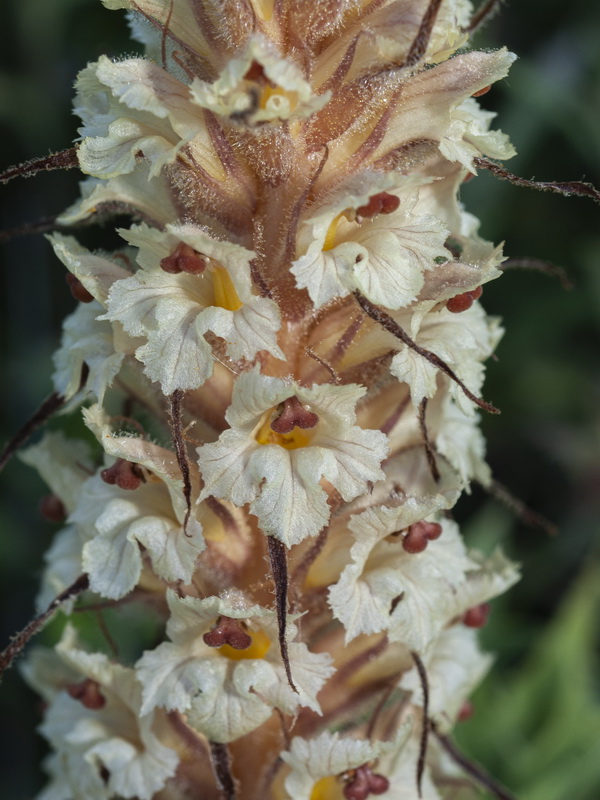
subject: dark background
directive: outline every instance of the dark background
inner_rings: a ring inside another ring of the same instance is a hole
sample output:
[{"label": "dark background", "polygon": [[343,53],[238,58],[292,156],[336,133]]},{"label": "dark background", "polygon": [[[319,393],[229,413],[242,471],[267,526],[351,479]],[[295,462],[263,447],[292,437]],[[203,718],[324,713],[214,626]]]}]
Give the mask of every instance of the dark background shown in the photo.
[{"label": "dark background", "polygon": [[[482,235],[495,241],[505,240],[507,256],[536,257],[564,266],[575,286],[566,292],[555,278],[515,269],[485,288],[485,309],[503,317],[507,332],[489,369],[484,396],[502,409],[502,415],[483,420],[494,475],[523,501],[555,522],[561,531],[557,538],[524,526],[509,510],[477,489],[457,507],[468,543],[490,550],[500,542],[509,555],[523,564],[523,581],[495,604],[490,623],[483,633],[484,646],[498,655],[494,671],[476,695],[474,718],[460,726],[458,736],[466,750],[511,787],[521,800],[596,800],[600,794],[600,710],[596,620],[600,589],[598,502],[600,489],[598,333],[600,316],[600,208],[589,200],[537,193],[482,174],[463,189],[463,202],[482,219]],[[506,165],[513,173],[540,180],[590,180],[600,187],[600,4],[582,0],[512,0],[475,40],[475,47],[507,46],[520,56],[508,78],[482,99],[482,105],[499,112],[498,126],[510,136],[520,154]],[[77,71],[104,52],[112,56],[135,53],[122,13],[106,11],[97,0],[4,0],[0,30],[0,165],[6,166],[68,147],[75,136],[76,120],[70,113],[72,84]],[[28,236],[5,243],[0,279],[2,380],[0,396],[0,440],[8,439],[50,391],[51,356],[58,343],[61,320],[75,305],[64,283],[64,271],[42,236]],[[37,500],[45,489],[33,471],[14,460],[2,475],[3,504],[0,508],[0,587],[2,606],[0,647],[30,618],[44,553],[55,530],[37,515]],[[43,744],[34,734],[38,702],[12,669],[1,686],[2,798],[29,800],[40,787]],[[79,176],[74,172],[46,174],[0,187],[1,227],[4,231],[61,211],[76,198]]]}]

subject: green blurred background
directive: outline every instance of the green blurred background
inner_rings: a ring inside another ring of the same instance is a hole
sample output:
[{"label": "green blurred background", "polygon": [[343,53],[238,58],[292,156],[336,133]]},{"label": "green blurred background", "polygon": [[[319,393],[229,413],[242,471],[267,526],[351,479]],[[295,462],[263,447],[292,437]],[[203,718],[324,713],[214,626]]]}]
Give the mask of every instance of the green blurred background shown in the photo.
[{"label": "green blurred background", "polygon": [[[555,278],[514,269],[485,289],[484,303],[489,312],[504,317],[507,332],[489,369],[485,397],[501,407],[503,415],[483,420],[494,475],[522,500],[554,521],[561,530],[556,539],[524,526],[504,507],[477,489],[457,507],[469,543],[489,550],[500,542],[511,557],[523,563],[523,581],[505,597],[494,602],[491,621],[483,633],[484,646],[498,655],[494,671],[475,697],[475,715],[457,730],[461,745],[524,800],[596,800],[600,795],[600,711],[598,653],[600,447],[600,375],[598,364],[600,313],[600,208],[589,200],[554,196],[512,186],[484,174],[464,187],[463,200],[481,219],[484,237],[505,242],[508,256],[546,259],[566,268],[575,288],[566,293]],[[476,46],[494,48],[505,44],[520,56],[509,78],[482,99],[483,106],[499,112],[498,126],[510,135],[520,154],[507,165],[519,175],[540,180],[587,179],[600,186],[600,3],[583,0],[512,0],[478,37]],[[70,114],[72,83],[77,71],[100,55],[135,54],[122,13],[106,11],[97,0],[3,0],[0,30],[0,165],[8,165],[70,146],[77,122]],[[61,320],[74,306],[59,265],[42,236],[27,236],[3,245],[1,340],[3,366],[0,399],[0,440],[12,434],[50,391],[50,359],[58,341]],[[42,560],[55,529],[37,514],[37,499],[46,491],[36,475],[15,460],[2,474],[0,524],[1,645],[30,618]],[[32,733],[39,720],[38,702],[12,669],[0,689],[1,795],[8,800],[30,800],[41,785],[42,741]],[[3,231],[60,211],[76,198],[78,175],[68,172],[47,174],[0,188],[1,227]]]}]

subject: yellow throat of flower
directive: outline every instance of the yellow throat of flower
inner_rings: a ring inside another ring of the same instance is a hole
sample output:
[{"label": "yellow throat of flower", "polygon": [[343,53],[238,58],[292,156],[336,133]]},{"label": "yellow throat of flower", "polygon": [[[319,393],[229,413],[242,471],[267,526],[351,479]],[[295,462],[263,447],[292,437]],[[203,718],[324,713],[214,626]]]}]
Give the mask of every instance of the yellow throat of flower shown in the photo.
[{"label": "yellow throat of flower", "polygon": [[342,786],[339,780],[334,776],[327,776],[320,779],[314,786],[310,796],[310,800],[343,800]]},{"label": "yellow throat of flower", "polygon": [[213,269],[213,280],[214,302],[215,305],[234,312],[243,306],[227,270],[223,267],[215,266]]},{"label": "yellow throat of flower", "polygon": [[226,644],[217,649],[219,653],[229,659],[234,661],[254,659],[262,659],[270,649],[271,641],[267,635],[261,630],[257,631],[246,631],[252,640],[252,644],[246,649],[236,649]]}]

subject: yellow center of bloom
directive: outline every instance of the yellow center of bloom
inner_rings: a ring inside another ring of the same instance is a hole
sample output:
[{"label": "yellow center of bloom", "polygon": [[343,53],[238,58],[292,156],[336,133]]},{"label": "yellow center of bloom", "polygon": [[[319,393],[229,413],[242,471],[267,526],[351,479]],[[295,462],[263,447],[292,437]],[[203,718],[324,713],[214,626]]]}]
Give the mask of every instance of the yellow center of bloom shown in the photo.
[{"label": "yellow center of bloom", "polygon": [[327,251],[332,250],[335,246],[335,241],[338,225],[341,219],[345,214],[345,212],[342,212],[333,219],[328,228],[322,250]]},{"label": "yellow center of bloom", "polygon": [[227,270],[222,267],[217,266],[213,268],[213,281],[214,305],[234,312],[243,306]]},{"label": "yellow center of bloom", "polygon": [[226,644],[217,649],[219,653],[229,659],[235,661],[253,659],[262,659],[270,649],[271,641],[267,634],[260,630],[258,631],[246,631],[252,640],[252,644],[248,648],[242,649],[236,649]]},{"label": "yellow center of bloom", "polygon": [[289,433],[281,434],[273,431],[271,427],[272,415],[272,411],[267,415],[265,420],[260,427],[255,437],[257,442],[262,445],[271,444],[276,444],[288,450],[294,450],[309,445],[313,437],[315,429],[302,429],[295,426]]},{"label": "yellow center of bloom", "polygon": [[310,796],[310,800],[343,800],[342,788],[339,780],[334,776],[326,776],[318,781],[313,788]]}]

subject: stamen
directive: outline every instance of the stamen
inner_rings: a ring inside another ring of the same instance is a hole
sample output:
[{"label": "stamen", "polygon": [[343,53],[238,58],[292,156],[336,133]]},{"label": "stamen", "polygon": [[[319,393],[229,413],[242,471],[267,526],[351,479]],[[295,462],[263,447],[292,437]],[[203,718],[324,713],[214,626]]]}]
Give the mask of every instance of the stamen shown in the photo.
[{"label": "stamen", "polygon": [[319,416],[305,408],[300,402],[296,396],[292,396],[284,401],[282,410],[279,416],[274,419],[270,425],[271,429],[279,434],[290,434],[295,427],[305,430],[313,428],[319,423]]},{"label": "stamen", "polygon": [[452,313],[459,313],[468,309],[472,306],[473,302],[481,297],[483,290],[481,286],[476,288],[476,289],[459,294],[448,300],[445,307]]},{"label": "stamen", "polygon": [[50,522],[62,522],[66,519],[67,513],[63,503],[57,495],[53,494],[48,494],[41,499],[39,506],[39,512],[44,519]]},{"label": "stamen", "polygon": [[112,466],[102,470],[100,474],[103,481],[110,485],[116,485],[121,489],[130,491],[138,489],[143,481],[145,483],[145,477],[139,465],[119,458]]},{"label": "stamen", "polygon": [[345,800],[366,800],[371,795],[379,795],[388,791],[390,787],[389,780],[380,774],[373,773],[370,767],[366,764],[359,767],[355,770],[351,781],[344,788],[343,793]]},{"label": "stamen", "polygon": [[252,638],[245,630],[240,620],[231,618],[226,616],[220,616],[216,625],[211,631],[204,634],[202,638],[205,644],[211,647],[219,648],[227,645],[236,650],[247,650],[252,644]]},{"label": "stamen", "polygon": [[100,690],[100,686],[96,681],[89,679],[85,679],[79,683],[71,684],[65,688],[70,697],[80,702],[86,708],[90,710],[98,710],[104,707],[106,703],[106,699]]},{"label": "stamen", "polygon": [[189,245],[181,241],[172,254],[161,259],[160,264],[161,269],[169,274],[177,274],[184,272],[194,275],[202,274],[206,268],[206,261],[204,257],[198,253]]},{"label": "stamen", "polygon": [[368,204],[361,206],[356,209],[356,216],[362,218],[372,218],[380,214],[390,214],[397,210],[400,204],[400,199],[396,196],[383,191],[369,198]]},{"label": "stamen", "polygon": [[92,294],[88,291],[77,277],[68,271],[65,276],[66,283],[69,287],[71,294],[76,300],[85,304],[93,302],[94,298]]},{"label": "stamen", "polygon": [[463,616],[462,621],[465,626],[473,628],[480,628],[484,627],[488,620],[490,609],[490,605],[487,603],[483,603],[469,609]]},{"label": "stamen", "polygon": [[442,532],[442,526],[438,523],[430,522],[423,520],[410,525],[404,538],[402,544],[405,551],[412,554],[422,552],[426,549],[428,542],[438,539]]}]

